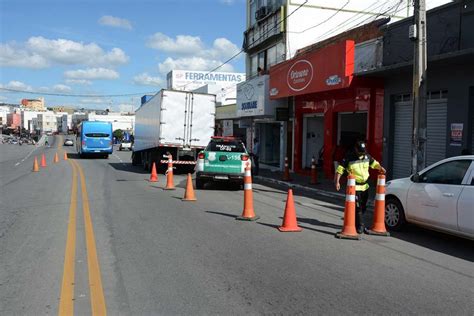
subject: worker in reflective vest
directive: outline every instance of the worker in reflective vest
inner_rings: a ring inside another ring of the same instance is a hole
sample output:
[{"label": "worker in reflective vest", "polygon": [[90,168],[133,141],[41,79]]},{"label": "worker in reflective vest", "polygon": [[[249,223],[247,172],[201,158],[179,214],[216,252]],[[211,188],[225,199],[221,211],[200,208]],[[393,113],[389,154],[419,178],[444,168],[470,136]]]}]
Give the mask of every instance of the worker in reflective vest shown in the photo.
[{"label": "worker in reflective vest", "polygon": [[346,170],[347,174],[351,174],[355,177],[356,183],[356,229],[359,234],[364,232],[364,227],[362,217],[365,212],[368,198],[368,193],[369,185],[367,181],[369,177],[369,168],[376,169],[383,173],[387,171],[374,159],[367,153],[365,141],[357,141],[353,150],[349,151],[344,159],[340,163],[336,171],[336,178],[335,180],[336,190],[340,191],[340,179]]}]

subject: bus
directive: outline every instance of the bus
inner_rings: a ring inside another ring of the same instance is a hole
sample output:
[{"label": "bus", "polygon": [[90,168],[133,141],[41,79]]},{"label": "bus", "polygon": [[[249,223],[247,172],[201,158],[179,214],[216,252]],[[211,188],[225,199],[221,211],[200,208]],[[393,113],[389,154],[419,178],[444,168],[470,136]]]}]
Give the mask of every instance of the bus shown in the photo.
[{"label": "bus", "polygon": [[110,122],[92,121],[83,121],[78,125],[76,137],[76,148],[78,153],[81,158],[87,155],[101,156],[107,158],[113,151],[113,136],[112,125]]}]

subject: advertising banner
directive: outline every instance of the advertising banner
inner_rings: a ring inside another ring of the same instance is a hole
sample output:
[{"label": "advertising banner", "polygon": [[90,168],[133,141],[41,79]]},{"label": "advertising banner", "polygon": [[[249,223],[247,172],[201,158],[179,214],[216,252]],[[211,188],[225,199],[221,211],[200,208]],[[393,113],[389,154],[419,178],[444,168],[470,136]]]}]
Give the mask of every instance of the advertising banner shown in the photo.
[{"label": "advertising banner", "polygon": [[451,124],[450,137],[450,145],[453,146],[462,146],[463,125],[463,123],[453,123]]},{"label": "advertising banner", "polygon": [[269,89],[270,99],[273,99],[338,89],[349,87],[352,81],[354,68],[354,41],[347,40],[307,53],[282,63],[276,65],[270,69],[270,84]]}]

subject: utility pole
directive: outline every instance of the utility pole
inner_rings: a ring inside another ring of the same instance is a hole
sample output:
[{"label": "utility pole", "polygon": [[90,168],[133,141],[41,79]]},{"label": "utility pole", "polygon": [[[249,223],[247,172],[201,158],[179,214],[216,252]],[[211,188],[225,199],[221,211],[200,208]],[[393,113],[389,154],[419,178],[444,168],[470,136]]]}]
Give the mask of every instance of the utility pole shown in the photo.
[{"label": "utility pole", "polygon": [[426,161],[427,112],[426,101],[426,93],[427,47],[426,16],[426,0],[414,0],[414,24],[410,28],[410,38],[414,39],[413,83],[412,104],[413,104],[412,155],[412,173],[419,171],[425,167]]}]

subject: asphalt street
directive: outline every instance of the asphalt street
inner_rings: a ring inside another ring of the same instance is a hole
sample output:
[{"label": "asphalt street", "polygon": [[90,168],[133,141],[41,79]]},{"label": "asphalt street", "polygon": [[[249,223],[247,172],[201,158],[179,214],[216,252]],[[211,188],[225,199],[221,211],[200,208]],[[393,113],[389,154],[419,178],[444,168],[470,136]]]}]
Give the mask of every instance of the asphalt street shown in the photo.
[{"label": "asphalt street", "polygon": [[[254,204],[259,220],[255,222],[236,221],[235,217],[242,214],[243,192],[220,184],[196,191],[197,202],[182,202],[186,175],[175,175],[176,191],[164,191],[165,177],[160,173],[158,183],[147,182],[149,174],[130,164],[130,153],[116,151],[107,159],[79,159],[73,147],[62,147],[62,137],[58,135],[49,147],[41,147],[0,144],[0,315],[56,314],[69,311],[79,315],[97,313],[133,315],[286,314],[431,314],[472,315],[474,310],[474,257],[472,241],[412,227],[391,237],[363,236],[361,241],[338,240],[333,235],[342,228],[343,201],[295,192],[295,200],[298,223],[304,230],[299,233],[282,233],[275,228],[281,224],[287,193],[276,187],[254,185]],[[48,166],[36,173],[32,172],[33,158],[44,153]],[[62,159],[63,149],[69,153],[68,162]],[[60,157],[60,163],[52,163],[56,151]]]}]

